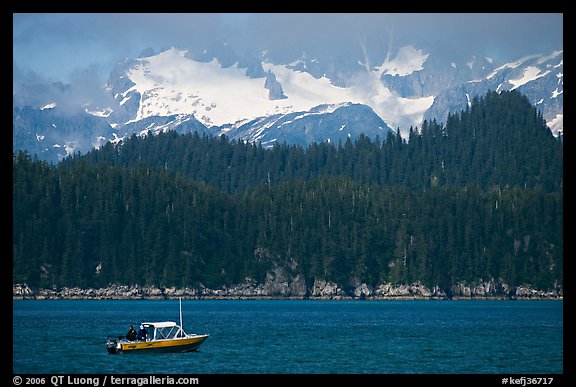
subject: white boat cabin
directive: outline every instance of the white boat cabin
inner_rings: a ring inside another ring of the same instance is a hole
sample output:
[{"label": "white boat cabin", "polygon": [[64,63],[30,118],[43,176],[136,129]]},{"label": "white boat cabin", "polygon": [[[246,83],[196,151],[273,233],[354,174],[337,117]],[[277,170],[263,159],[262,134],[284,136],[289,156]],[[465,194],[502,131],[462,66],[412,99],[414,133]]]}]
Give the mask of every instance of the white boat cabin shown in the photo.
[{"label": "white boat cabin", "polygon": [[174,322],[170,321],[166,321],[162,322],[144,322],[140,324],[141,328],[145,328],[147,332],[146,341],[159,340],[172,339],[186,337],[186,334],[181,327]]}]

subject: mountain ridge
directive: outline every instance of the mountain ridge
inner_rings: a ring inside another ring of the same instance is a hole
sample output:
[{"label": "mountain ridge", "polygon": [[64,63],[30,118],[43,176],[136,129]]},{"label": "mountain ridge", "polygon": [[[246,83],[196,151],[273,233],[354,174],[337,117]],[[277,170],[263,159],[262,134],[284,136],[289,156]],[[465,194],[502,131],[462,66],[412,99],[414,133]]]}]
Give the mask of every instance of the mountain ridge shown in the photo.
[{"label": "mountain ridge", "polygon": [[[407,44],[371,65],[368,52],[354,64],[349,60],[340,68],[333,62],[303,56],[286,64],[276,63],[269,58],[274,56],[266,52],[237,55],[231,47],[201,51],[171,47],[158,53],[146,49],[141,57],[127,59],[116,66],[102,91],[106,96],[96,98],[99,102],[82,104],[82,111],[99,119],[110,128],[97,124],[84,123],[88,138],[82,141],[67,138],[48,123],[27,122],[36,116],[14,118],[14,149],[26,148],[45,160],[58,161],[74,152],[85,152],[105,141],[112,141],[142,130],[142,125],[133,125],[145,119],[159,121],[155,126],[166,125],[166,117],[175,117],[169,127],[174,128],[192,118],[198,122],[196,129],[217,135],[226,133],[248,141],[260,140],[305,144],[311,141],[334,140],[334,129],[325,130],[319,123],[325,118],[332,122],[336,118],[317,115],[313,135],[296,134],[302,127],[292,127],[294,133],[274,127],[263,137],[263,121],[272,125],[275,116],[282,123],[295,113],[303,114],[324,105],[347,106],[364,105],[371,108],[363,110],[367,122],[383,121],[383,131],[399,128],[404,137],[408,138],[409,128],[421,125],[423,119],[445,122],[449,112],[459,110],[470,104],[472,98],[489,90],[517,90],[526,94],[530,100],[543,114],[552,132],[557,136],[563,132],[563,49],[547,55],[530,55],[499,65],[486,56],[475,57],[464,63],[448,62],[434,53]],[[73,86],[34,88],[41,93],[28,100],[36,102],[36,109],[52,109],[55,115],[71,102],[59,103],[42,94],[43,89],[67,97],[75,96]],[[351,127],[363,117],[348,115],[349,121],[343,120],[338,127]],[[372,139],[379,132],[375,125],[365,130]],[[15,103],[22,104],[27,99],[15,91]],[[347,134],[356,137],[358,129]],[[252,129],[246,125],[250,122],[256,124]],[[52,145],[41,139],[52,139]]]}]

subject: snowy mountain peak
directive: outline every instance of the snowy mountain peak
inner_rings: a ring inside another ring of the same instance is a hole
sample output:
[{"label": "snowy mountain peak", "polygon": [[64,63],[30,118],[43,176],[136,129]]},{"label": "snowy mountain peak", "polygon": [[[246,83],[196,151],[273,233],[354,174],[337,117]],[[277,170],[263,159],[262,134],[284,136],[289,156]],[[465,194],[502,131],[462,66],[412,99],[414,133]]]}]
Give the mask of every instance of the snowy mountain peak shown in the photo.
[{"label": "snowy mountain peak", "polygon": [[[345,57],[302,53],[282,56],[273,51],[248,52],[238,55],[230,45],[219,44],[203,49],[183,49],[172,47],[160,52],[150,49],[144,50],[139,57],[126,59],[114,68],[100,96],[79,105],[78,91],[71,85],[28,86],[14,93],[14,106],[35,106],[36,113],[28,109],[14,110],[15,148],[37,148],[40,154],[65,149],[69,152],[86,151],[107,141],[118,141],[134,133],[143,134],[171,130],[225,134],[233,138],[270,144],[283,141],[304,145],[312,141],[338,141],[365,131],[374,137],[396,128],[406,138],[411,127],[419,127],[425,118],[445,122],[449,112],[457,112],[467,107],[474,96],[485,95],[487,91],[519,90],[540,110],[554,134],[563,132],[563,50],[546,54],[529,55],[507,63],[498,63],[484,54],[450,57],[443,53],[409,44],[382,52],[361,44],[359,49]],[[58,158],[70,154],[59,151]],[[89,137],[83,140],[82,131]]]},{"label": "snowy mountain peak", "polygon": [[173,47],[156,55],[130,60],[121,75],[125,80],[119,81],[119,72],[114,73],[118,79],[109,81],[109,85],[120,85],[110,88],[120,106],[131,100],[138,102],[134,112],[127,117],[124,123],[136,122],[148,117],[181,114],[192,114],[207,127],[218,126],[278,114],[287,114],[298,111],[306,111],[323,104],[357,103],[368,105],[390,125],[405,127],[418,124],[426,110],[433,101],[433,97],[417,98],[399,98],[381,84],[379,77],[384,72],[404,75],[421,69],[428,55],[408,45],[401,49],[395,59],[383,63],[377,70],[359,74],[351,80],[348,87],[337,86],[325,75],[315,77],[301,66],[278,64],[266,61],[260,63],[263,72],[261,77],[249,76],[247,68],[239,66],[239,61],[225,68],[216,57],[208,61],[193,60],[189,51],[177,49]]}]

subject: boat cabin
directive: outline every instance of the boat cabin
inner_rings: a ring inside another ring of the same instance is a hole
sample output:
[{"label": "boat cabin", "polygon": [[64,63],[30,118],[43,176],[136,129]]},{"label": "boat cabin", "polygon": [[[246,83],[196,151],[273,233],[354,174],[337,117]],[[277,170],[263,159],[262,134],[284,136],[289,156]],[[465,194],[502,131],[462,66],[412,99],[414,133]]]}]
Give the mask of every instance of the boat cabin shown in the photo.
[{"label": "boat cabin", "polygon": [[182,328],[175,323],[171,321],[167,321],[163,322],[145,322],[141,323],[141,327],[145,328],[147,332],[146,340],[149,341],[167,339],[172,339],[181,337],[185,337],[186,335]]}]

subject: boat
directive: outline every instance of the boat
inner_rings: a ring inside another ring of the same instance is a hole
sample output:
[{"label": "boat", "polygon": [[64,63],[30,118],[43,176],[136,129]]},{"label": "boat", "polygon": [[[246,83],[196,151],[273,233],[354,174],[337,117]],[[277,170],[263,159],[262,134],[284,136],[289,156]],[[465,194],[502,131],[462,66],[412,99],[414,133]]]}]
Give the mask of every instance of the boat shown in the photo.
[{"label": "boat", "polygon": [[115,338],[108,336],[106,343],[106,347],[109,354],[119,354],[161,352],[186,352],[197,351],[209,336],[208,334],[189,334],[184,331],[182,321],[181,299],[180,301],[180,325],[173,321],[144,322],[140,323],[140,330],[137,338],[132,340],[126,336],[119,336]]}]

